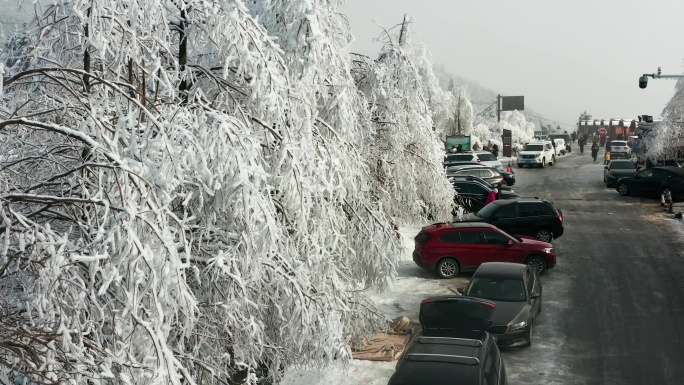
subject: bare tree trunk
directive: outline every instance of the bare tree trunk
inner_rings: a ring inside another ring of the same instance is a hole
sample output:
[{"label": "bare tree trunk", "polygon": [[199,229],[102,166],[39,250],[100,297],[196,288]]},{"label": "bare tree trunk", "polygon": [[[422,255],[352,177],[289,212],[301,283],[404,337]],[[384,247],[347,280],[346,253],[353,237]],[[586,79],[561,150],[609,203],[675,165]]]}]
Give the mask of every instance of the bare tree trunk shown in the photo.
[{"label": "bare tree trunk", "polygon": [[[91,58],[89,52],[89,44],[86,43],[84,50],[84,61],[83,65],[85,73],[89,73],[91,70]],[[89,25],[90,20],[91,8],[87,9],[88,24],[85,25],[84,30],[84,35],[87,42],[89,35]],[[84,88],[86,93],[90,93],[90,78],[87,74],[83,75]]]},{"label": "bare tree trunk", "polygon": [[189,84],[187,77],[183,73],[185,72],[187,63],[188,53],[187,38],[186,34],[188,25],[187,20],[187,3],[182,1],[180,10],[179,39],[179,60],[180,70],[183,77],[182,78],[179,85],[179,92],[184,103],[187,103],[188,99],[187,90],[188,92]]}]

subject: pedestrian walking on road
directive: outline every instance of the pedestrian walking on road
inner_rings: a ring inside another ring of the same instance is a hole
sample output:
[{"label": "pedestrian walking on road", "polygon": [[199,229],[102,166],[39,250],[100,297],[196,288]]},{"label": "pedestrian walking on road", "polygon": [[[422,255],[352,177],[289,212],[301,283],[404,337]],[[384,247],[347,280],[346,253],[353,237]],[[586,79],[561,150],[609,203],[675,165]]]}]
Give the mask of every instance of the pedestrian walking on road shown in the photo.
[{"label": "pedestrian walking on road", "polygon": [[591,149],[593,160],[595,163],[597,159],[598,149],[599,151],[599,146],[597,142],[593,142]]},{"label": "pedestrian walking on road", "polygon": [[578,143],[580,150],[580,154],[583,155],[583,151],[585,143],[584,138],[579,136]]},{"label": "pedestrian walking on road", "polygon": [[609,148],[607,148],[604,155],[604,164],[608,164],[610,162],[611,156],[611,151],[610,153]]},{"label": "pedestrian walking on road", "polygon": [[493,155],[498,159],[499,149],[497,144],[494,144],[491,151]]}]

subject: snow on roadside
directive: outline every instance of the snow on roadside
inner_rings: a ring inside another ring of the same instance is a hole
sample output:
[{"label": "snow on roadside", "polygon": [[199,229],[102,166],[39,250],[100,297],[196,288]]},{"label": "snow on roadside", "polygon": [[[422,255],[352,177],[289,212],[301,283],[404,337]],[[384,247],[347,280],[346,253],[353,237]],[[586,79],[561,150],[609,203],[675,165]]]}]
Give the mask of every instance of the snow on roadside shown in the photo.
[{"label": "snow on roadside", "polygon": [[[420,302],[424,298],[435,295],[454,294],[453,290],[466,284],[468,277],[459,277],[447,280],[439,279],[435,274],[420,268],[413,262],[412,253],[414,246],[413,239],[423,226],[402,227],[399,229],[404,247],[398,267],[398,277],[385,292],[368,292],[367,294],[376,307],[391,319],[401,316],[407,316],[417,323]],[[293,369],[286,372],[282,385],[385,385],[394,372],[396,362],[380,362],[353,360],[347,365],[333,365],[322,370],[300,369]]]}]

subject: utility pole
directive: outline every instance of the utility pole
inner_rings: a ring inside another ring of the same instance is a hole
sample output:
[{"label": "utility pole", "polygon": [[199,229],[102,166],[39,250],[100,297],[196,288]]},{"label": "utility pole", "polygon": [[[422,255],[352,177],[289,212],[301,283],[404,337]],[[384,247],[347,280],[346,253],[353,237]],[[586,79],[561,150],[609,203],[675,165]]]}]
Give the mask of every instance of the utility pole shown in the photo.
[{"label": "utility pole", "polygon": [[400,29],[399,44],[402,47],[405,41],[405,35],[407,27],[407,20],[408,16],[406,13],[404,16],[404,21],[403,19],[401,30]]},{"label": "utility pole", "polygon": [[461,123],[460,119],[461,109],[461,93],[459,88],[458,110],[457,113],[457,123],[458,135],[461,135]]},{"label": "utility pole", "polygon": [[501,104],[501,95],[497,95],[497,122],[500,122]]},{"label": "utility pole", "polygon": [[663,78],[667,79],[684,78],[684,74],[662,74],[661,67],[658,67],[657,73],[649,74],[643,74],[639,79],[639,87],[643,89],[647,87],[648,77],[655,78],[653,79]]}]

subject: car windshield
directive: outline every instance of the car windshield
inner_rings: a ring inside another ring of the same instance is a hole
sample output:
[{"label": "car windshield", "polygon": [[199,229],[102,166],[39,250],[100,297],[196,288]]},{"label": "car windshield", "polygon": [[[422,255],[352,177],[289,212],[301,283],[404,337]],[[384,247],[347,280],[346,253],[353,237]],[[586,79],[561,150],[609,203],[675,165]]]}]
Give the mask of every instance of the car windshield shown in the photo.
[{"label": "car windshield", "polygon": [[475,215],[482,218],[490,218],[492,214],[498,210],[499,206],[499,205],[492,203],[490,203],[477,212]]},{"label": "car windshield", "polygon": [[612,146],[627,146],[627,143],[623,141],[613,141],[609,144]]},{"label": "car windshield", "polygon": [[543,151],[543,145],[539,144],[534,144],[536,145],[527,145],[525,146],[524,151]]},{"label": "car windshield", "polygon": [[484,154],[477,154],[478,157],[480,161],[493,161],[497,160],[496,157],[495,158],[493,154],[486,153],[482,153]]},{"label": "car windshield", "polygon": [[624,169],[635,170],[636,168],[635,164],[634,163],[630,161],[625,161],[627,162],[615,162],[611,163],[610,168],[611,169]]},{"label": "car windshield", "polygon": [[521,279],[503,278],[495,277],[497,278],[475,277],[469,285],[466,296],[481,298],[494,301],[515,302],[523,302],[527,300],[524,283]]}]

